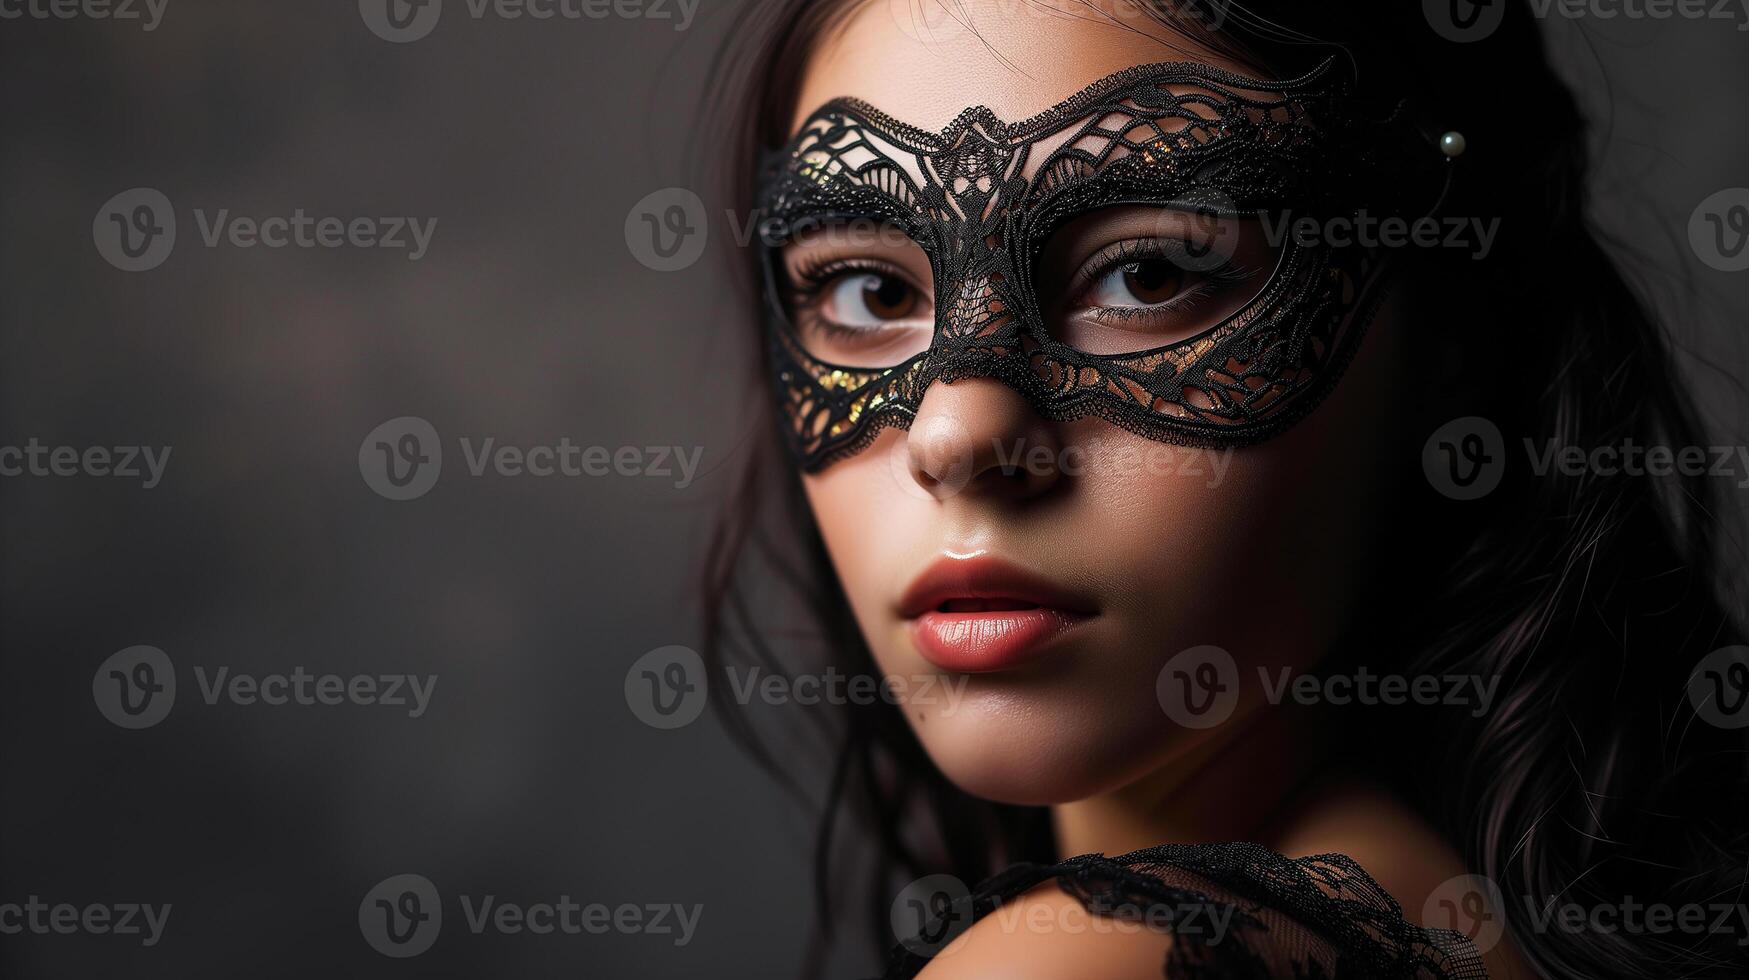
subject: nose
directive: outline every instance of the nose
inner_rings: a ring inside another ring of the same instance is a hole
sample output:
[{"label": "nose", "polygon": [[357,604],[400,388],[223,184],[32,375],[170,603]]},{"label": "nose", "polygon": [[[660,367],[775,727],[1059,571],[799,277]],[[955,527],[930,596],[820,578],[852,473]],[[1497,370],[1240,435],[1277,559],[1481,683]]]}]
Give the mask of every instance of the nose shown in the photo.
[{"label": "nose", "polygon": [[906,435],[910,477],[935,498],[943,501],[962,492],[1021,499],[1039,496],[1056,483],[1060,472],[1060,444],[1054,427],[1041,418],[1020,393],[1002,383],[984,377],[931,384]]}]

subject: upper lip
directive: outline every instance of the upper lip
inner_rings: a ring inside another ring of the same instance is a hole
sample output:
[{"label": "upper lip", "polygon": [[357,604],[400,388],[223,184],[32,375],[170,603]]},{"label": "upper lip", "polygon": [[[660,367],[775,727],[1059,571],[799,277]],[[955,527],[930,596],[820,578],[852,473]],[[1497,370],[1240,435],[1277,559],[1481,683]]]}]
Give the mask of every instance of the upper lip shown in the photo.
[{"label": "upper lip", "polygon": [[1006,599],[1073,613],[1090,614],[1096,610],[1087,598],[1040,575],[1001,559],[982,555],[968,558],[937,557],[915,578],[900,598],[899,611],[904,618],[913,618],[934,610],[953,599]]}]

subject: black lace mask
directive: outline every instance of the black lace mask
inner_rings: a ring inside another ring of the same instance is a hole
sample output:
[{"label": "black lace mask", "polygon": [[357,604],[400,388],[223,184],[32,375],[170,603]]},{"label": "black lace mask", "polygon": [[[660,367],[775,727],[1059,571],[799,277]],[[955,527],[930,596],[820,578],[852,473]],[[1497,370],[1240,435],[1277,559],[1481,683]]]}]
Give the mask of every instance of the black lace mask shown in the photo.
[{"label": "black lace mask", "polygon": [[[1136,67],[1105,78],[1051,109],[1018,123],[1005,123],[983,106],[967,109],[937,135],[905,124],[856,99],[837,99],[816,110],[764,166],[758,204],[767,221],[766,277],[772,381],[794,449],[804,469],[815,470],[863,448],[886,426],[909,427],[930,384],[974,377],[995,378],[1023,394],[1044,418],[1060,421],[1095,415],[1149,438],[1173,444],[1224,447],[1255,443],[1283,430],[1313,409],[1342,375],[1379,300],[1387,266],[1380,248],[1277,235],[1254,292],[1210,326],[1168,342],[1142,334],[1120,352],[1091,353],[1054,334],[1041,303],[1034,264],[1052,234],[1080,215],[1118,205],[1147,205],[1199,220],[1208,237],[1175,245],[1178,265],[1213,267],[1218,239],[1239,223],[1347,215],[1427,213],[1443,182],[1441,153],[1396,107],[1375,112],[1349,94],[1349,82],[1329,62],[1305,77],[1284,83],[1247,79],[1211,66],[1171,63]],[[848,222],[876,222],[913,240],[929,257],[936,315],[925,349],[845,363],[799,330],[786,295],[780,243]]]}]

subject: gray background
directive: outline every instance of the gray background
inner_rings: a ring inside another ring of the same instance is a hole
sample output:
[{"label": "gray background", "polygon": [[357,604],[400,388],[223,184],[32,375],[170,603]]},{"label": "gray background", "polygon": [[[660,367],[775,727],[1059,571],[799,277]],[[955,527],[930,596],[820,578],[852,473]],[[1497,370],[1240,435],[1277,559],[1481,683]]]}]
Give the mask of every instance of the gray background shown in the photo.
[{"label": "gray background", "polygon": [[[628,666],[652,647],[697,643],[691,575],[727,463],[745,438],[744,395],[722,372],[750,363],[732,327],[738,297],[713,264],[659,274],[633,258],[623,228],[636,201],[696,173],[680,151],[693,130],[709,57],[742,5],[707,0],[697,22],[472,20],[455,0],[428,38],[397,46],[368,32],[354,3],[171,2],[156,31],[105,21],[0,20],[3,383],[0,444],[173,445],[165,483],[150,492],[125,479],[13,477],[0,481],[0,901],[174,903],[165,940],[150,950],[117,936],[0,936],[0,976],[790,976],[813,911],[805,869],[811,821],[728,743],[715,715],[666,733],[638,722],[622,694]],[[1749,184],[1749,35],[1720,22],[1550,24],[1600,126],[1599,220],[1645,257],[1641,279],[1670,313],[1718,439],[1741,444],[1749,277],[1701,267],[1686,245],[1688,215],[1711,192]],[[527,901],[703,903],[701,931],[686,948],[656,936],[473,936],[461,927],[454,894]],[[194,209],[242,214],[397,215],[439,219],[431,251],[416,263],[390,250],[202,248]],[[191,668],[439,675],[433,707],[420,719],[386,707],[204,704]],[[471,478],[457,449],[460,436],[517,444],[703,447],[705,475],[686,489],[659,478]],[[378,957],[359,935],[358,902],[381,879],[408,871],[429,877],[446,899],[444,931],[432,951],[410,961]],[[137,643],[161,647],[177,665],[180,694],[166,721],[140,732],[111,726],[93,705],[92,674],[108,655]],[[178,210],[179,243],[161,268],[130,275],[107,264],[93,245],[92,218],[114,193],[142,185],[164,191]],[[444,476],[419,500],[387,501],[360,478],[358,444],[380,422],[408,414],[429,420],[444,440]]]}]

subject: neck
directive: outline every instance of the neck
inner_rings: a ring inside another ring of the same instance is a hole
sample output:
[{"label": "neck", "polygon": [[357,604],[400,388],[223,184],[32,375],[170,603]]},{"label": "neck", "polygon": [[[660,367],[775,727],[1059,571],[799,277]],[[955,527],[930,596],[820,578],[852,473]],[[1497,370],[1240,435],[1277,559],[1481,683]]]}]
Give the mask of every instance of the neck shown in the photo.
[{"label": "neck", "polygon": [[1243,722],[1230,726],[1230,734],[1217,735],[1139,779],[1107,793],[1051,808],[1059,856],[1099,853],[1115,855],[1158,844],[1251,841],[1268,845],[1277,835],[1281,810],[1304,784],[1323,754],[1323,747],[1301,713],[1280,707],[1263,707]]}]

